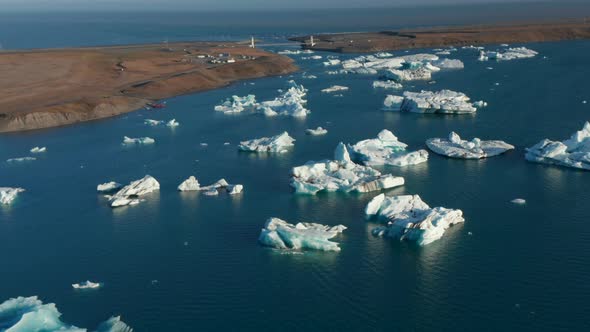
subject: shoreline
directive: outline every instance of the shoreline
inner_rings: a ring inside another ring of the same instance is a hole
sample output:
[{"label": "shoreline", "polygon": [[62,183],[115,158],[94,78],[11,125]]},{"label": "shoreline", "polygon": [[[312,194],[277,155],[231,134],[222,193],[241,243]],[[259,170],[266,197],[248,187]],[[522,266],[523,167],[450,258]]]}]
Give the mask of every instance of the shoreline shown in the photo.
[{"label": "shoreline", "polygon": [[0,133],[17,132],[70,125],[76,123],[108,118],[138,110],[162,99],[225,87],[236,81],[288,74],[299,70],[292,59],[236,42],[177,42],[166,44],[142,44],[96,47],[20,50],[0,51],[0,70],[4,73],[0,80]]},{"label": "shoreline", "polygon": [[311,50],[341,53],[364,53],[401,50],[437,47],[464,46],[472,45],[477,46],[489,44],[541,42],[554,42],[558,41],[590,39],[590,18],[586,20],[567,20],[555,22],[524,22],[507,24],[454,26],[407,29],[387,31],[324,34],[314,35],[314,46],[310,42],[310,35],[289,38],[289,40],[301,43],[302,48]]}]

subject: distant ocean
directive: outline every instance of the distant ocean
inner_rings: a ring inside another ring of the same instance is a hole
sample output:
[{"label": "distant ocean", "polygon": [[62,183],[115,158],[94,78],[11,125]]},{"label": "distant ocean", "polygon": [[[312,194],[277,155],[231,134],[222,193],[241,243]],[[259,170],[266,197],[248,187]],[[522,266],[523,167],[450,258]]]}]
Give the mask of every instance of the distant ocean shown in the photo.
[{"label": "distant ocean", "polygon": [[[524,150],[544,138],[565,140],[590,118],[590,65],[590,41],[526,44],[540,54],[535,58],[501,62],[479,62],[475,50],[459,50],[448,57],[463,60],[466,69],[434,73],[434,83],[406,82],[402,91],[382,91],[370,86],[376,76],[328,74],[321,61],[293,56],[302,71],[292,75],[239,82],[226,88],[168,99],[166,108],[154,111],[142,110],[114,118],[60,128],[0,135],[0,185],[25,187],[13,205],[0,207],[0,302],[12,297],[38,295],[45,303],[55,303],[66,323],[92,328],[111,315],[118,315],[137,331],[449,331],[528,331],[532,332],[589,331],[588,306],[590,302],[590,173],[526,162]],[[182,40],[240,40],[253,35],[273,41],[303,33],[390,29],[438,24],[467,24],[584,14],[588,4],[566,10],[557,5],[511,5],[374,10],[345,10],[286,13],[102,13],[0,14],[0,41],[6,49],[120,44]],[[431,153],[427,164],[384,170],[405,178],[406,184],[387,194],[419,194],[429,205],[463,209],[466,222],[449,230],[442,239],[424,247],[370,235],[377,223],[366,221],[362,210],[376,193],[353,195],[333,193],[310,196],[294,195],[289,185],[291,168],[312,160],[331,158],[338,142],[352,143],[375,136],[384,128],[392,131],[413,150],[423,149],[427,138],[444,137],[454,130],[466,138],[502,139],[516,146],[515,150],[487,160],[453,160]],[[348,226],[346,231],[335,239],[343,250],[337,253],[307,251],[297,254],[261,247],[256,240],[268,217]],[[451,89],[490,104],[473,115],[445,116],[385,112],[380,109],[387,94],[425,90]],[[259,100],[269,100],[292,79],[308,88],[309,117],[302,119],[248,115],[229,116],[213,111],[214,106],[231,95],[255,94]],[[136,206],[110,209],[105,198],[96,192],[96,185],[110,180],[126,184],[149,173],[161,182],[161,189]],[[279,134],[285,130],[297,140],[291,152],[275,156],[237,152],[238,141]],[[177,185],[192,174],[204,185],[222,178],[245,185],[243,194],[235,197],[177,192]],[[6,163],[5,159],[28,156],[33,146],[46,146],[48,150],[32,162]],[[155,138],[155,145],[127,147],[121,145],[124,136]],[[87,280],[105,283],[101,290],[75,292],[70,284]],[[175,129],[145,126],[145,119],[167,120],[174,118],[181,124]],[[351,88],[338,98],[319,91],[335,84]],[[305,136],[305,129],[321,126],[329,130],[326,136]],[[516,197],[528,200],[523,207],[509,202]],[[305,79],[303,72],[316,75],[317,79]],[[336,55],[345,60],[357,55]],[[397,50],[394,55],[412,54]],[[333,54],[316,52],[325,58]]]}]

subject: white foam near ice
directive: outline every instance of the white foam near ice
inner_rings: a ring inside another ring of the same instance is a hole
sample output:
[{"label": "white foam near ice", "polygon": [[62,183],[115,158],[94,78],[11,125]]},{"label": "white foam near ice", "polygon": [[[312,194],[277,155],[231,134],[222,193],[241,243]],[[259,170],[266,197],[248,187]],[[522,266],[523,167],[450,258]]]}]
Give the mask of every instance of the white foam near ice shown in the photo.
[{"label": "white foam near ice", "polygon": [[22,188],[6,187],[0,187],[0,204],[8,205],[10,204],[17,198],[18,194],[25,191],[26,190]]},{"label": "white foam near ice", "polygon": [[365,165],[369,166],[388,165],[401,167],[402,166],[414,165],[426,162],[428,159],[428,153],[425,149],[411,152],[406,151],[407,144],[400,142],[396,136],[391,131],[384,129],[379,133],[375,139],[368,139],[360,141],[353,145],[349,145],[348,147],[354,160],[361,162]]},{"label": "white foam near ice", "polygon": [[270,137],[266,137],[244,141],[240,142],[238,149],[244,151],[257,152],[284,153],[290,151],[287,149],[293,146],[295,139],[289,136],[288,132],[286,131],[278,135]]},{"label": "white foam near ice", "polygon": [[499,140],[482,140],[478,138],[474,138],[470,141],[466,140],[462,140],[460,136],[454,132],[450,132],[448,139],[438,138],[427,139],[426,144],[433,152],[453,158],[468,159],[478,159],[496,156],[514,148],[514,146]]},{"label": "white foam near ice", "polygon": [[340,251],[339,243],[329,241],[348,228],[342,225],[330,227],[325,225],[314,223],[298,223],[294,225],[278,218],[269,218],[261,232],[258,241],[262,245],[278,249],[288,250],[286,249],[296,250],[309,249],[327,251]]},{"label": "white foam near ice", "polygon": [[552,141],[548,139],[544,139],[535,145],[526,149],[525,158],[529,161],[547,164],[550,164],[574,168],[586,170],[590,170],[590,123],[586,122],[581,130],[574,133],[569,139],[562,141]]},{"label": "white foam near ice", "polygon": [[427,245],[441,238],[449,227],[464,222],[463,214],[461,210],[448,209],[443,207],[430,208],[418,195],[403,195],[390,197],[380,194],[372,199],[367,205],[365,209],[365,215],[369,218],[375,217],[388,223],[384,226],[380,226],[373,229],[372,234],[376,236],[381,236],[390,237],[402,240],[414,241],[419,245]]}]

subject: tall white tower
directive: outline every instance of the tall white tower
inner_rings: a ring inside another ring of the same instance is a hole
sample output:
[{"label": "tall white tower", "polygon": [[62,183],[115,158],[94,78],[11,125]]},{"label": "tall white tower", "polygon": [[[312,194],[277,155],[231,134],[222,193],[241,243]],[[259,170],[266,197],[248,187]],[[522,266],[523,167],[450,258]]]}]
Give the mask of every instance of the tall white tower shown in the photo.
[{"label": "tall white tower", "polygon": [[315,44],[313,35],[311,35],[310,38],[310,43],[311,47],[313,47],[317,44]]},{"label": "tall white tower", "polygon": [[250,47],[253,48],[255,48],[255,41],[253,36],[252,35],[251,40]]}]

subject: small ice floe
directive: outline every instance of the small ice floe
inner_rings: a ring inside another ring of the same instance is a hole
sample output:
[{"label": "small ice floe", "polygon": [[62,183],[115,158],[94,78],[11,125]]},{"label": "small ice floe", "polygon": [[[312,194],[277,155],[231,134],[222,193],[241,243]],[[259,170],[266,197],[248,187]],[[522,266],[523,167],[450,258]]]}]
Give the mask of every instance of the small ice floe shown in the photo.
[{"label": "small ice floe", "polygon": [[228,142],[225,142],[222,144],[226,146],[229,145],[231,144]]},{"label": "small ice floe", "polygon": [[473,106],[479,108],[483,108],[488,106],[487,102],[483,101],[484,100],[480,100],[475,102],[474,101]]},{"label": "small ice floe", "polygon": [[345,91],[349,90],[349,88],[345,86],[335,85],[328,88],[322,89],[321,92],[326,93],[332,93],[336,92]]},{"label": "small ice floe", "polygon": [[510,202],[514,204],[521,205],[522,205],[526,204],[526,200],[521,198],[517,198],[510,201]]},{"label": "small ice floe", "polygon": [[590,170],[590,123],[586,122],[581,130],[574,133],[569,139],[562,141],[552,141],[548,139],[544,139],[535,145],[526,149],[525,158],[529,161],[547,164],[551,164],[580,169]]},{"label": "small ice floe", "polygon": [[200,191],[204,194],[209,196],[218,195],[218,189],[225,189],[228,194],[232,195],[241,193],[243,190],[243,185],[239,184],[229,184],[225,179],[221,179],[214,183],[208,186],[201,186],[197,179],[193,176],[190,176],[187,180],[183,181],[178,187],[178,191]]},{"label": "small ice floe", "polygon": [[302,76],[303,79],[317,79],[317,76],[311,74],[305,73],[303,73]]},{"label": "small ice floe", "polygon": [[469,236],[472,236],[473,234],[470,230],[468,233]]},{"label": "small ice floe", "polygon": [[11,158],[6,160],[6,162],[11,163],[17,163],[34,161],[37,159],[34,157],[18,157],[16,158]]},{"label": "small ice floe", "polygon": [[374,89],[375,88],[392,89],[402,89],[403,87],[403,85],[397,82],[389,80],[390,81],[383,81],[379,80],[377,81],[373,81],[372,85]]},{"label": "small ice floe", "polygon": [[413,241],[422,246],[429,244],[441,238],[449,227],[464,222],[463,214],[461,210],[448,209],[443,207],[430,208],[418,195],[403,195],[390,197],[380,194],[372,199],[367,205],[364,212],[369,219],[374,217],[387,222],[387,226],[380,226],[373,229],[372,234],[376,236],[382,236],[396,238],[402,240],[406,240]]},{"label": "small ice floe", "polygon": [[411,152],[406,151],[407,144],[400,142],[396,136],[391,131],[384,129],[378,134],[376,139],[369,139],[360,141],[353,145],[348,146],[353,160],[360,162],[367,166],[388,165],[401,167],[402,166],[414,165],[426,162],[428,159],[428,153],[425,149]]},{"label": "small ice floe", "polygon": [[201,141],[200,146],[205,147],[209,146],[208,145],[208,143],[202,142]]},{"label": "small ice floe", "polygon": [[30,150],[31,153],[41,153],[46,152],[46,147],[35,147]]},{"label": "small ice floe", "polygon": [[10,204],[17,198],[18,194],[25,191],[26,190],[22,188],[4,187],[0,187],[0,204],[8,205]]},{"label": "small ice floe", "polygon": [[463,114],[473,113],[478,110],[470,101],[469,97],[463,93],[449,90],[443,90],[434,92],[422,90],[421,92],[404,92],[403,96],[388,95],[384,101],[384,110],[389,111],[395,111],[421,113]]},{"label": "small ice floe", "polygon": [[493,70],[493,67],[486,67],[487,70]]},{"label": "small ice floe", "polygon": [[147,137],[136,138],[132,138],[125,136],[124,135],[123,145],[140,145],[151,144],[155,143],[155,140],[153,138]]},{"label": "small ice floe", "polygon": [[222,112],[226,114],[239,113],[246,111],[253,111],[257,104],[255,95],[249,95],[242,97],[234,95],[226,100],[221,104],[214,107],[215,111]]},{"label": "small ice floe", "polygon": [[325,191],[358,192],[363,193],[391,188],[404,185],[404,177],[396,177],[390,174],[384,174],[370,167],[360,165],[353,163],[346,147],[343,143],[339,143],[334,153],[334,160],[310,161],[304,165],[292,168],[292,175],[291,186],[295,189],[295,193],[302,194],[309,194],[314,195],[321,191]]},{"label": "small ice floe", "polygon": [[435,60],[430,64],[436,68],[448,70],[453,69],[462,69],[464,68],[464,64],[461,60],[455,59],[441,59],[439,60]]},{"label": "small ice floe", "polygon": [[148,175],[143,178],[135,181],[133,181],[128,185],[124,187],[115,194],[108,197],[111,207],[116,207],[128,205],[135,205],[141,202],[140,197],[160,189],[160,185],[158,181],[154,178]]},{"label": "small ice floe", "polygon": [[587,100],[583,100],[582,103],[583,104],[587,104]]},{"label": "small ice floe", "polygon": [[341,64],[341,60],[337,59],[327,59],[327,61],[323,62],[323,65],[326,66],[336,66]]},{"label": "small ice floe", "polygon": [[80,283],[71,284],[74,289],[97,289],[101,287],[102,285],[101,283],[95,282],[93,282],[88,280]]},{"label": "small ice floe", "polygon": [[306,134],[309,135],[315,136],[324,135],[328,133],[328,130],[323,128],[323,127],[320,126],[314,129],[310,128],[311,129],[306,129]]},{"label": "small ice floe", "polygon": [[384,72],[384,78],[391,80],[400,81],[404,81],[427,80],[432,80],[432,72],[430,69],[419,67],[420,68],[400,70],[396,69],[389,69]]},{"label": "small ice floe", "polygon": [[145,119],[144,122],[144,124],[151,126],[158,126],[162,124],[164,122],[162,121],[150,119]]},{"label": "small ice floe", "polygon": [[100,192],[109,192],[120,189],[122,186],[122,185],[116,182],[113,181],[97,185],[97,191]]},{"label": "small ice floe", "polygon": [[179,122],[178,122],[174,119],[172,119],[166,123],[166,126],[170,128],[174,128],[179,126]]},{"label": "small ice floe", "polygon": [[514,148],[515,147],[503,141],[497,140],[489,140],[485,141],[475,138],[470,141],[462,140],[460,136],[454,132],[450,132],[448,139],[436,138],[427,139],[426,144],[429,149],[438,154],[444,155],[452,158],[469,159],[478,159],[496,156]]},{"label": "small ice floe", "polygon": [[235,184],[237,185],[228,185],[226,189],[227,189],[228,194],[233,195],[239,194],[242,193],[243,189],[243,185],[239,184]]},{"label": "small ice floe", "polygon": [[534,56],[538,55],[538,52],[524,47],[520,47],[518,48],[509,48],[504,51],[480,51],[478,60],[481,61],[493,60],[504,61],[534,57]]},{"label": "small ice floe", "polygon": [[258,241],[261,245],[284,250],[296,250],[309,249],[327,251],[340,251],[339,243],[329,241],[348,228],[340,224],[332,227],[315,223],[298,223],[294,225],[278,218],[269,218],[261,232]]},{"label": "small ice floe", "polygon": [[286,131],[281,134],[274,136],[270,137],[266,137],[244,141],[240,142],[238,149],[242,151],[255,152],[261,152],[282,153],[289,152],[288,148],[294,146],[295,139],[289,136],[289,135]]}]

